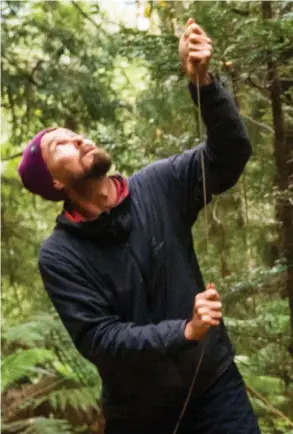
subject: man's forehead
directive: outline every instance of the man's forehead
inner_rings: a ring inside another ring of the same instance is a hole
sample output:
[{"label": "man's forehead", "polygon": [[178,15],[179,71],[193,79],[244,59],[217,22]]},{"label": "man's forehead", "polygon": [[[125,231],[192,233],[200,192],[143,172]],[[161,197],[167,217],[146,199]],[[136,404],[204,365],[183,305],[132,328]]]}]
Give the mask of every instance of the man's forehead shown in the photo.
[{"label": "man's forehead", "polygon": [[77,135],[77,133],[65,128],[57,128],[55,129],[47,132],[42,139],[42,142],[49,143],[50,143],[57,138],[64,137],[73,137]]},{"label": "man's forehead", "polygon": [[63,137],[68,137],[76,135],[75,133],[74,133],[70,130],[63,128],[57,128],[50,131],[49,131],[41,138],[40,147],[43,153],[44,152],[51,147],[51,145],[55,139]]},{"label": "man's forehead", "polygon": [[59,136],[61,135],[72,136],[72,137],[77,135],[78,134],[66,128],[61,128],[61,127],[56,129],[52,131],[51,130],[52,135]]}]

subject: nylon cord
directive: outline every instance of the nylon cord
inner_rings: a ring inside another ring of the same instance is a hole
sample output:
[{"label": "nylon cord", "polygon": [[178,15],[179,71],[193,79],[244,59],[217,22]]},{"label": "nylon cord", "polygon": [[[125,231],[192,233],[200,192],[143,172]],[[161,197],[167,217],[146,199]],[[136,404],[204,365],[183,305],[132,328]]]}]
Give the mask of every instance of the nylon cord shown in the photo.
[{"label": "nylon cord", "polygon": [[[198,363],[196,367],[188,393],[184,403],[176,425],[172,434],[177,434],[184,415],[190,400],[191,396],[198,374],[204,356],[206,343],[207,341],[207,336],[198,343],[202,346]],[[209,268],[210,268],[209,245],[208,223],[207,200],[206,177],[203,149],[200,149],[200,156],[202,176],[203,188],[204,205],[205,219],[205,230],[206,244],[206,248],[208,259]],[[203,139],[202,123],[201,108],[201,102],[200,93],[199,78],[197,73],[196,75],[196,87],[197,93],[198,115],[198,126],[200,143],[202,143]]]},{"label": "nylon cord", "polygon": [[[205,228],[206,246],[206,250],[208,259],[208,263],[210,266],[209,248],[209,239],[208,222],[207,201],[206,175],[205,169],[203,148],[200,150],[201,162],[202,177],[203,185],[204,209],[205,217]],[[199,130],[200,144],[203,140],[202,126],[201,117],[201,110],[200,93],[199,89],[198,74],[197,77],[197,90],[198,112],[198,118]]]},{"label": "nylon cord", "polygon": [[173,432],[173,434],[177,434],[179,428],[182,420],[187,408],[194,386],[202,361],[204,354],[205,345],[205,341],[202,341],[202,348],[198,364],[197,364],[193,378],[191,384],[189,388],[188,394],[186,398],[182,409],[178,419],[177,423]]}]

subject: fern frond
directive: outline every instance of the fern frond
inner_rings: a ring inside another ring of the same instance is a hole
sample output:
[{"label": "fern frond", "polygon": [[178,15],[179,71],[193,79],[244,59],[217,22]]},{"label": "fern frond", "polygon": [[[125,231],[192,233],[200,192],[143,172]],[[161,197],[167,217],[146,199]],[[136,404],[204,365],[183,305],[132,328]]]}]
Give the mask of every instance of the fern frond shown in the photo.
[{"label": "fern frond", "polygon": [[49,350],[42,348],[35,348],[33,349],[23,350],[19,350],[14,353],[7,356],[3,359],[1,364],[2,372],[2,379],[1,390],[3,391],[10,385],[24,377],[32,374],[32,370],[37,364],[46,362],[54,358],[54,354]]},{"label": "fern frond", "polygon": [[6,424],[2,424],[1,431],[6,434],[68,434],[72,434],[73,432],[72,428],[66,420],[46,418],[44,417],[37,417]]},{"label": "fern frond", "polygon": [[32,347],[43,344],[45,340],[51,332],[53,330],[60,327],[59,322],[51,315],[45,314],[34,316],[31,321],[19,324],[13,327],[9,326],[2,329],[2,337],[4,345],[15,344],[19,344],[26,347]]},{"label": "fern frond", "polygon": [[60,410],[64,413],[69,406],[76,411],[86,411],[90,408],[99,410],[100,396],[101,391],[99,386],[95,387],[82,387],[78,386],[75,388],[64,388],[57,390],[52,391],[45,396],[35,399],[33,406],[36,407],[44,402],[48,402],[51,407],[55,410]]}]

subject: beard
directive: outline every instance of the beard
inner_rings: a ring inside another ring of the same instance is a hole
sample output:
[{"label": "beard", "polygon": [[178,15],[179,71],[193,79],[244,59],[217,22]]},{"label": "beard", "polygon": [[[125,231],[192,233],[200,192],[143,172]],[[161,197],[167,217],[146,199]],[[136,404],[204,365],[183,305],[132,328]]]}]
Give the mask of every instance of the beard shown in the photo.
[{"label": "beard", "polygon": [[69,185],[71,189],[80,195],[84,195],[88,185],[95,180],[99,180],[105,177],[112,165],[112,158],[105,150],[101,150],[97,155],[91,166],[85,171],[81,174],[71,174],[69,178]]}]

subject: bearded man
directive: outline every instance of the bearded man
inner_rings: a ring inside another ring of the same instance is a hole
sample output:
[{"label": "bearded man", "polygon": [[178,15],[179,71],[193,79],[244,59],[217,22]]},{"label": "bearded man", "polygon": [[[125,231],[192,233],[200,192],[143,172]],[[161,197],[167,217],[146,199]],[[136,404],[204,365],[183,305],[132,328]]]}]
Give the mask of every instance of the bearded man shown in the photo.
[{"label": "bearded man", "polygon": [[[207,129],[207,140],[196,148],[151,164],[126,180],[120,175],[108,176],[112,158],[107,152],[82,136],[63,128],[46,129],[38,134],[26,148],[19,169],[24,186],[30,191],[52,201],[64,200],[64,206],[52,235],[42,244],[39,265],[44,285],[74,344],[83,356],[97,366],[103,385],[102,401],[106,422],[105,434],[171,434],[175,432],[189,434],[256,434],[260,432],[245,390],[244,382],[234,362],[234,353],[222,319],[222,308],[219,295],[214,285],[210,284],[205,287],[194,250],[191,229],[205,203],[203,191],[202,154],[204,162],[207,201],[236,184],[251,154],[250,142],[234,102],[224,88],[208,71],[213,42],[196,22],[190,18],[179,44],[180,59],[189,81],[189,90],[196,105],[199,93],[203,120]],[[182,415],[184,402],[187,407]],[[180,418],[180,426],[175,429]]]}]

